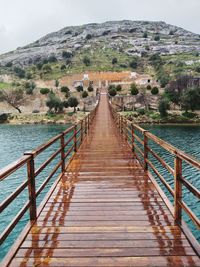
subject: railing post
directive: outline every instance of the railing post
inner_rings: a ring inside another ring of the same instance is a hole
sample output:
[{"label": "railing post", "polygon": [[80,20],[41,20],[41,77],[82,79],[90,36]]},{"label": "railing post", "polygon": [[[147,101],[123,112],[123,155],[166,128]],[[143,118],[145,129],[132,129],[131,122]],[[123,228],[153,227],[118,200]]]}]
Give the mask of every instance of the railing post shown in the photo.
[{"label": "railing post", "polygon": [[132,141],[132,152],[136,151],[135,150],[134,143],[134,126],[132,122],[131,125],[131,133],[132,137],[131,135],[132,139],[131,138]]},{"label": "railing post", "polygon": [[75,124],[74,127],[74,152],[77,152],[77,124]]},{"label": "railing post", "polygon": [[84,136],[83,129],[83,120],[81,120],[81,144],[83,141],[83,134]]},{"label": "railing post", "polygon": [[182,159],[178,157],[177,153],[174,160],[174,218],[176,226],[177,224],[179,225],[181,224],[182,214],[182,209],[180,204],[179,201],[181,201],[182,195],[182,184],[180,178],[181,180],[182,174]]},{"label": "railing post", "polygon": [[64,145],[65,147],[65,142],[64,137],[65,139],[65,135],[63,132],[60,140],[61,146],[61,156],[62,166],[61,164],[62,174],[65,170],[65,150],[64,152],[65,148]]},{"label": "railing post", "polygon": [[87,119],[88,117],[88,132],[90,128],[90,115],[89,113]]},{"label": "railing post", "polygon": [[144,138],[143,142],[144,140],[144,170],[148,170],[148,165],[147,161],[148,157],[148,138],[146,134],[148,131],[145,131],[143,132]]},{"label": "railing post", "polygon": [[123,136],[123,130],[124,132],[123,128],[124,128],[123,116],[121,116],[121,133]]},{"label": "railing post", "polygon": [[85,136],[87,133],[87,117],[84,118],[85,124]]},{"label": "railing post", "polygon": [[127,121],[125,118],[125,141],[129,140],[128,139],[128,133],[127,126],[128,128],[127,124],[128,126]]},{"label": "railing post", "polygon": [[29,202],[30,200],[30,220],[35,220],[37,217],[37,213],[36,196],[35,179],[35,170],[34,157],[34,153],[32,152],[25,152],[24,155],[26,155],[30,156],[30,160],[27,162],[27,166],[28,182]]}]

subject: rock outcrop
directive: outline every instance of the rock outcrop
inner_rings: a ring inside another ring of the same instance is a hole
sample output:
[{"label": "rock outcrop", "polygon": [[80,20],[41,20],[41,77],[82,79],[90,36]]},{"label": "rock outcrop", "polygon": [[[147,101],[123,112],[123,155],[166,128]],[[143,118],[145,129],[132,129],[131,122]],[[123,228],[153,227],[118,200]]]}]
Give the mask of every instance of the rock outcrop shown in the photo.
[{"label": "rock outcrop", "polygon": [[[151,54],[155,53],[166,54],[173,54],[178,53],[200,51],[200,36],[198,35],[175,26],[164,23],[166,22],[132,21],[112,21],[99,24],[89,24],[81,26],[77,26],[67,27],[55,32],[49,34],[40,39],[35,42],[23,47],[18,48],[14,51],[4,54],[0,56],[0,64],[3,66],[11,62],[15,65],[28,65],[39,62],[43,59],[47,58],[51,55],[53,55],[59,60],[63,59],[62,51],[67,51],[72,54],[75,54],[79,50],[88,48],[95,51],[97,47],[104,49],[109,48],[121,51],[128,54],[141,56],[143,52]],[[154,38],[157,33],[160,37],[160,41],[155,41]]]}]

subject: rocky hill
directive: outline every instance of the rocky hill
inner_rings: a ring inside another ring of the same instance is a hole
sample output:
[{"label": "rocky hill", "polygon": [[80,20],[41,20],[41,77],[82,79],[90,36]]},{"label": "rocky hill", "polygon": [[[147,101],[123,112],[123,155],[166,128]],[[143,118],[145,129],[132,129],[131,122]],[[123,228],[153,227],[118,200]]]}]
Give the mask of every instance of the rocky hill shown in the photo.
[{"label": "rocky hill", "polygon": [[[56,32],[51,33],[43,37],[35,42],[23,47],[18,48],[14,51],[4,54],[0,56],[0,62],[1,66],[12,65],[28,66],[32,64],[36,64],[53,55],[58,60],[63,60],[63,57],[67,57],[74,56],[84,50],[90,50],[90,53],[94,53],[99,50],[104,51],[110,49],[127,55],[140,56],[158,53],[162,55],[170,55],[180,53],[189,53],[200,52],[200,35],[187,31],[183,29],[166,23],[161,21],[157,22],[143,21],[113,21],[100,24],[90,24],[79,26],[66,27]],[[63,55],[63,51],[68,52]]]}]

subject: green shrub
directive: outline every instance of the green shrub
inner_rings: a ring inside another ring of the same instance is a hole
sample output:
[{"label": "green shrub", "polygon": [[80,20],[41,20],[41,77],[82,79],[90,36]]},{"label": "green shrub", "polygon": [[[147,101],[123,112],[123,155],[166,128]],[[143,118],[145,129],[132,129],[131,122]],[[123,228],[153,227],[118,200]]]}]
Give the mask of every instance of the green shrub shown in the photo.
[{"label": "green shrub", "polygon": [[131,86],[130,91],[131,89],[131,95],[137,95],[139,92],[139,90],[138,90],[136,85],[133,83]]},{"label": "green shrub", "polygon": [[168,115],[167,111],[169,108],[169,104],[168,100],[164,99],[161,99],[159,103],[158,109],[161,116],[162,117],[166,117]]},{"label": "green shrub", "polygon": [[76,107],[77,107],[79,103],[76,97],[70,97],[68,100],[68,102],[69,106],[74,108],[74,114],[76,111]]},{"label": "green shrub", "polygon": [[154,41],[160,41],[160,37],[159,33],[156,33],[154,37]]},{"label": "green shrub", "polygon": [[20,78],[25,78],[25,70],[19,67],[14,67],[14,71],[16,75]]},{"label": "green shrub", "polygon": [[145,110],[143,109],[138,109],[137,111],[139,115],[144,115],[145,114]]},{"label": "green shrub", "polygon": [[122,90],[122,86],[121,85],[117,85],[116,87],[116,91],[121,91]]},{"label": "green shrub", "polygon": [[112,61],[113,66],[115,64],[117,64],[118,60],[117,58],[113,58]]},{"label": "green shrub", "polygon": [[138,65],[138,61],[135,57],[134,59],[132,59],[130,63],[129,62],[129,66],[133,69],[136,69]]},{"label": "green shrub", "polygon": [[83,91],[82,94],[82,98],[84,98],[88,97],[88,92],[87,91]]},{"label": "green shrub", "polygon": [[83,86],[80,85],[76,87],[77,92],[82,92],[83,90]]},{"label": "green shrub", "polygon": [[70,89],[66,86],[62,86],[60,89],[60,90],[62,93],[66,93],[70,91]]},{"label": "green shrub", "polygon": [[152,96],[153,95],[157,95],[159,92],[159,91],[158,87],[153,87],[151,91]]},{"label": "green shrub", "polygon": [[66,70],[66,65],[64,64],[62,64],[60,68],[62,72],[63,71]]},{"label": "green shrub", "polygon": [[41,88],[40,91],[41,94],[46,95],[50,92],[50,89],[46,88]]},{"label": "green shrub", "polygon": [[83,59],[83,63],[87,66],[90,66],[91,64],[91,62],[90,57],[89,59],[86,55]]},{"label": "green shrub", "polygon": [[68,59],[66,58],[71,58],[72,57],[72,53],[67,51],[63,51],[62,53],[62,57]]},{"label": "green shrub", "polygon": [[108,92],[110,96],[114,97],[117,93],[116,89],[113,87],[109,89]]},{"label": "green shrub", "polygon": [[147,85],[146,89],[149,90],[153,89],[152,88],[151,85]]},{"label": "green shrub", "polygon": [[148,33],[145,31],[143,34],[143,38],[148,38]]},{"label": "green shrub", "polygon": [[87,92],[91,92],[94,91],[93,87],[90,85],[87,90],[89,91]]},{"label": "green shrub", "polygon": [[197,116],[196,113],[185,111],[187,112],[183,112],[182,115],[183,116],[187,118],[190,118],[191,119],[196,117]]}]

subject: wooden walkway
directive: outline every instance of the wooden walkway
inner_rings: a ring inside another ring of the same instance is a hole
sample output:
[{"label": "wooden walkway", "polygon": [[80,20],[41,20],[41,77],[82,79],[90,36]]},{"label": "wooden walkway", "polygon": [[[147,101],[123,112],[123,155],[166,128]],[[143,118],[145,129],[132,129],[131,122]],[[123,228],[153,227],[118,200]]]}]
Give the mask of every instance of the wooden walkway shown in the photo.
[{"label": "wooden walkway", "polygon": [[119,134],[110,112],[106,95],[102,93],[98,111],[89,134],[74,157],[60,182],[46,204],[33,227],[18,250],[10,266],[49,266],[53,267],[62,266],[82,267],[97,266],[125,266],[140,267],[144,266],[155,267],[170,266],[174,267],[189,266],[200,266],[200,260],[178,226],[174,226],[174,221],[170,213],[153,184],[132,154],[130,149]]}]

